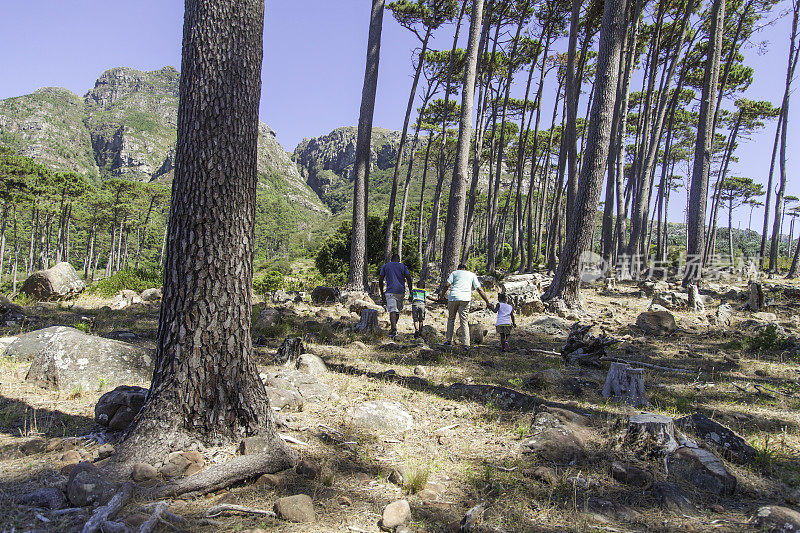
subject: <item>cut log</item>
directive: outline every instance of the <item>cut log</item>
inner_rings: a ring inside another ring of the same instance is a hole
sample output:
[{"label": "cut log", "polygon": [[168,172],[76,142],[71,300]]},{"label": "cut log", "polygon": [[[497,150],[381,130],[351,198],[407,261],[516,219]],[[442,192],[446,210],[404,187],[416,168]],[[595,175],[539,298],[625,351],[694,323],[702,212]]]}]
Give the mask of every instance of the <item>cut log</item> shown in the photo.
[{"label": "cut log", "polygon": [[361,319],[354,327],[354,331],[359,332],[370,332],[380,330],[380,327],[378,321],[378,312],[373,309],[363,309],[361,315]]},{"label": "cut log", "polygon": [[645,451],[647,455],[656,456],[662,456],[673,451],[679,447],[676,439],[673,419],[667,416],[649,413],[630,416],[624,440],[627,445],[632,445],[640,451]]},{"label": "cut log", "polygon": [[279,348],[275,357],[275,362],[279,364],[291,365],[297,362],[300,355],[305,351],[300,337],[286,337]]},{"label": "cut log", "polygon": [[647,406],[649,403],[645,395],[645,391],[643,369],[639,368],[634,368],[628,364],[623,363],[613,362],[609,369],[602,393],[604,397],[614,399],[635,406]]},{"label": "cut log", "polygon": [[765,302],[763,288],[761,284],[757,282],[750,282],[748,308],[751,312],[760,312],[765,310]]}]

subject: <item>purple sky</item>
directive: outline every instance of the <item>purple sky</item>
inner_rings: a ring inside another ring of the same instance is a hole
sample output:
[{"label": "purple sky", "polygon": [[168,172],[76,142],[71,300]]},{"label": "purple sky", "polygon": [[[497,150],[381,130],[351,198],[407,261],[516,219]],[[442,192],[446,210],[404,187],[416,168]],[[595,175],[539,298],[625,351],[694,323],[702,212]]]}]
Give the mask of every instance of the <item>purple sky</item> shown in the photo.
[{"label": "purple sky", "polygon": [[[30,93],[43,86],[63,86],[81,96],[92,87],[95,79],[105,70],[119,65],[144,70],[154,70],[169,64],[179,69],[183,3],[175,0],[140,0],[136,2],[102,2],[95,0],[29,0],[25,2],[5,2],[0,27],[0,99]],[[363,76],[369,12],[368,0],[304,0],[286,1],[266,0],[266,10],[261,119],[277,132],[279,141],[290,152],[302,138],[326,134],[335,127],[357,124]],[[400,129],[411,79],[411,54],[418,41],[385,13],[374,125],[394,129]],[[782,96],[790,19],[785,18],[756,36],[756,41],[769,40],[768,52],[758,55],[756,45],[744,50],[747,64],[756,68],[755,81],[744,97],[778,103]],[[775,127],[774,121],[750,141],[740,143],[740,162],[734,165],[730,174],[751,177],[765,184]],[[791,148],[800,145],[796,128],[799,103],[794,104],[789,119],[789,194],[800,195],[800,187],[793,177],[792,164],[799,159]],[[680,200],[671,203],[671,220],[682,221],[685,191],[679,192]],[[747,209],[741,208],[736,218],[747,224]],[[445,36],[432,46],[450,48]],[[785,9],[788,3],[784,0],[771,16]],[[545,107],[543,116],[550,116]]]}]

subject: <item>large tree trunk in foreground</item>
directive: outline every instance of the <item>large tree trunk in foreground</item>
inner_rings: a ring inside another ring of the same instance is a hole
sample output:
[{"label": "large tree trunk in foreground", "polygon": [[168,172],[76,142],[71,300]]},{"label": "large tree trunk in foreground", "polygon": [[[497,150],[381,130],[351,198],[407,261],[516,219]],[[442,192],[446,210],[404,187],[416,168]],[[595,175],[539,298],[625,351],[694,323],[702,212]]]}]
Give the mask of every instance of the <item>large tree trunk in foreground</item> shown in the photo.
[{"label": "large tree trunk in foreground", "polygon": [[584,252],[590,251],[595,227],[595,220],[609,148],[613,110],[615,104],[626,7],[626,0],[606,0],[601,29],[595,86],[596,95],[587,131],[588,140],[581,171],[573,218],[568,227],[566,241],[561,254],[555,276],[543,299],[562,298],[569,307],[580,305],[580,289],[581,263]]},{"label": "large tree trunk in foreground", "polygon": [[462,102],[455,162],[450,192],[450,196],[445,233],[440,285],[443,285],[450,272],[454,271],[459,263],[462,245],[466,200],[470,145],[472,137],[472,117],[478,53],[483,7],[483,0],[476,0],[473,4],[467,50],[467,59],[462,88]]},{"label": "large tree trunk in foreground", "polygon": [[347,287],[356,290],[365,290],[369,287],[367,281],[366,230],[368,189],[370,165],[371,137],[378,73],[384,4],[384,0],[373,0],[370,21],[364,81],[358,127],[354,169],[354,198],[351,241],[351,252]]},{"label": "large tree trunk in foreground", "polygon": [[272,443],[271,449],[284,468],[290,466],[293,455],[277,436],[265,391],[253,359],[250,333],[252,265],[256,187],[256,153],[264,4],[258,0],[186,0],[175,169],[164,272],[164,294],[161,305],[154,373],[147,401],[116,453],[118,465],[146,462],[159,464],[171,450],[185,449],[196,439],[211,445],[227,443],[258,434]]}]

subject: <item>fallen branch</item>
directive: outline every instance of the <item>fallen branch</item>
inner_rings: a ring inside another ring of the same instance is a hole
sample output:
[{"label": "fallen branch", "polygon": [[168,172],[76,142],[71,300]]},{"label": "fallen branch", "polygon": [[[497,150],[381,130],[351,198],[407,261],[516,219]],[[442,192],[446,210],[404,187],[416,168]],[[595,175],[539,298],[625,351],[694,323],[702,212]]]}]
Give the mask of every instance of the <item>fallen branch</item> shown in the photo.
[{"label": "fallen branch", "polygon": [[528,349],[529,352],[537,353],[545,355],[561,356],[560,352],[558,352],[550,350],[539,349],[531,348],[533,349]]},{"label": "fallen branch", "polygon": [[298,460],[298,453],[284,444],[280,440],[276,440],[269,452],[235,457],[223,463],[217,464],[194,475],[176,480],[155,489],[152,493],[155,497],[161,497],[174,496],[186,494],[199,495],[223,489],[235,483],[267,473],[272,474],[285,470],[294,466]]},{"label": "fallen branch", "polygon": [[754,384],[754,387],[760,390],[767,391],[776,394],[781,395],[792,398],[798,398],[798,396],[794,394],[788,393],[770,388],[763,385],[758,384]]},{"label": "fallen branch", "polygon": [[280,434],[279,432],[279,437],[284,440],[284,441],[303,446],[307,446],[310,445],[306,442],[301,441],[290,436],[285,434]]},{"label": "fallen branch", "polygon": [[[185,524],[188,522],[182,516],[175,514],[171,512],[167,509],[165,509],[162,514],[162,519],[165,518],[168,520],[181,524]],[[140,507],[140,512],[147,513],[151,512],[160,502],[155,502],[153,503],[146,504]]]},{"label": "fallen branch", "polygon": [[637,365],[645,368],[649,368],[655,370],[675,372],[682,373],[693,373],[693,371],[689,369],[668,367],[632,360],[628,360],[619,358],[609,357],[603,357],[600,361],[605,361],[629,364],[630,365]]},{"label": "fallen branch", "polygon": [[140,533],[151,533],[155,527],[162,515],[168,507],[168,503],[165,501],[161,501],[156,504],[152,513],[150,517],[143,523],[141,525],[138,531]]},{"label": "fallen branch", "polygon": [[226,512],[239,512],[249,514],[257,514],[272,517],[276,517],[276,515],[273,511],[260,509],[250,508],[238,505],[230,504],[221,504],[211,508],[206,511],[206,518],[214,518],[219,516]]},{"label": "fallen branch", "polygon": [[99,531],[105,522],[112,518],[125,506],[132,496],[134,485],[128,481],[121,488],[111,499],[107,504],[98,508],[82,529],[82,533],[93,533]]}]

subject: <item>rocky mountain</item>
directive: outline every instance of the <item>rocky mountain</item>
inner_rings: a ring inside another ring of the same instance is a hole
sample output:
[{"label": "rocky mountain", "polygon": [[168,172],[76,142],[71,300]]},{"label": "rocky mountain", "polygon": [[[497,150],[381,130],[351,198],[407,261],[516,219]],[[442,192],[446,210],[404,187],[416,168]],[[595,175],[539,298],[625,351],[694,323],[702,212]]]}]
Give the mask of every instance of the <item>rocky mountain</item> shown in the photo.
[{"label": "rocky mountain", "polygon": [[[83,98],[63,88],[42,88],[31,94],[0,101],[0,142],[57,170],[74,170],[93,178],[117,177],[139,181],[167,180],[172,177],[177,126],[179,74],[172,66],[148,73],[121,66],[104,72]],[[296,165],[275,138],[275,132],[262,123],[259,130],[258,169],[263,178],[259,183],[261,189],[275,188],[291,204],[321,214],[330,213],[315,192],[307,186]]]},{"label": "rocky mountain", "polygon": [[[334,193],[349,186],[353,180],[357,134],[357,126],[339,127],[325,136],[303,139],[295,149],[292,157],[297,164],[305,181],[327,205],[335,210],[336,206],[332,205]],[[377,169],[383,171],[393,168],[396,160],[401,133],[377,127],[373,129],[371,141],[371,162],[373,170]]]}]

